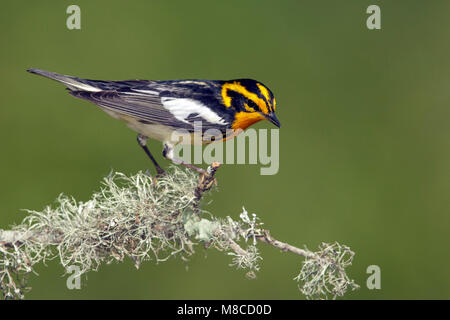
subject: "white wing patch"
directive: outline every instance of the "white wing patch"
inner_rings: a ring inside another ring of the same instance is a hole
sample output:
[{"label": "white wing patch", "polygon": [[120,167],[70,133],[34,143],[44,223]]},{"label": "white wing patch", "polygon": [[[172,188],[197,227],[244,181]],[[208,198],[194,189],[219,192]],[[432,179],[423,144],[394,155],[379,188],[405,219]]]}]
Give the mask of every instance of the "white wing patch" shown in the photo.
[{"label": "white wing patch", "polygon": [[61,79],[55,79],[65,84],[69,89],[74,90],[79,90],[93,92],[98,92],[102,91],[102,90],[93,86],[82,83],[77,81],[73,79],[68,78],[65,78]]},{"label": "white wing patch", "polygon": [[186,119],[192,114],[196,114],[211,123],[225,125],[227,124],[225,120],[216,113],[206,106],[200,102],[192,99],[186,98],[175,98],[165,97],[161,99],[163,106],[173,114],[175,118],[186,123],[190,123]]},{"label": "white wing patch", "polygon": [[152,90],[146,90],[136,89],[132,89],[133,91],[146,94],[155,95],[159,95],[159,92]]}]

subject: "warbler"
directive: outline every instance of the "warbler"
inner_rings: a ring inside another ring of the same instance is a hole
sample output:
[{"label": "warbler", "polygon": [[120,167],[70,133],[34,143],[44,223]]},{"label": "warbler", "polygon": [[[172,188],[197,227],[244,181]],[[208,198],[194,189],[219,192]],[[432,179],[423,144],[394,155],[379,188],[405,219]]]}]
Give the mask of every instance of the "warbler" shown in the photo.
[{"label": "warbler", "polygon": [[[180,135],[173,135],[174,132],[181,131],[190,136],[199,135],[202,144],[223,140],[235,136],[256,122],[266,119],[278,127],[280,123],[275,114],[276,102],[273,93],[262,83],[253,79],[217,80],[168,80],[164,81],[142,80],[109,81],[84,79],[55,73],[37,69],[28,69],[27,71],[36,74],[61,82],[66,86],[72,96],[93,102],[112,117],[125,121],[129,127],[138,133],[137,140],[154,165],[158,174],[163,174],[164,170],[160,167],[147,146],[148,137],[164,143],[163,156],[175,163],[184,165],[203,174],[204,170],[174,157],[174,146],[180,142]],[[219,139],[205,138],[205,133],[212,130],[221,132]],[[190,143],[199,139],[181,139]]]}]

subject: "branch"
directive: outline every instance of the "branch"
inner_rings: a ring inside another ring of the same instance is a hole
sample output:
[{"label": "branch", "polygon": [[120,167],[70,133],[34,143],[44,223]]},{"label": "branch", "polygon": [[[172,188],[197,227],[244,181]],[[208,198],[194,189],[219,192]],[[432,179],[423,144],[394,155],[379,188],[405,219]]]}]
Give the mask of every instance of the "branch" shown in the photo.
[{"label": "branch", "polygon": [[40,211],[29,211],[22,223],[9,230],[0,230],[0,298],[24,298],[24,292],[28,291],[27,280],[37,263],[57,257],[67,273],[75,265],[79,275],[98,269],[101,264],[131,258],[137,268],[145,261],[163,262],[172,257],[179,257],[185,260],[195,253],[195,245],[199,244],[225,252],[232,257],[231,265],[246,270],[249,277],[255,278],[262,258],[257,247],[257,242],[263,242],[283,251],[294,253],[305,258],[295,279],[299,284],[299,290],[309,298],[322,298],[342,296],[348,289],[356,289],[357,285],[346,275],[345,268],[351,265],[354,254],[349,248],[338,244],[322,244],[317,252],[301,249],[273,238],[254,213],[251,218],[244,208],[239,220],[216,218],[202,209],[202,198],[216,183],[215,175],[220,163],[214,163],[200,177],[192,171],[174,167],[170,173],[156,179],[142,172],[129,176],[117,172],[103,179],[102,189],[86,202],[78,202],[67,196],[59,195],[55,209],[49,206]]},{"label": "branch", "polygon": [[309,251],[298,248],[291,245],[290,244],[279,241],[270,236],[270,232],[269,230],[265,230],[264,235],[258,236],[257,237],[258,240],[265,243],[273,246],[283,251],[288,251],[306,258],[311,258],[316,259],[317,255]]}]

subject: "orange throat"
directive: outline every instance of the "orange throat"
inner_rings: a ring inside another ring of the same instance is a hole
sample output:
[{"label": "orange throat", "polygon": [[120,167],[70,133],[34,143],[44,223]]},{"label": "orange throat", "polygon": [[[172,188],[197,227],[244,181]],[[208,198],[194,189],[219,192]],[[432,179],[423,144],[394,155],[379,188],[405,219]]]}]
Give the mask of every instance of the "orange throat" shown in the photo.
[{"label": "orange throat", "polygon": [[232,124],[232,128],[233,130],[237,130],[239,129],[244,130],[255,123],[265,119],[265,117],[259,113],[257,112],[247,113],[249,112],[239,112],[235,114],[235,119]]}]

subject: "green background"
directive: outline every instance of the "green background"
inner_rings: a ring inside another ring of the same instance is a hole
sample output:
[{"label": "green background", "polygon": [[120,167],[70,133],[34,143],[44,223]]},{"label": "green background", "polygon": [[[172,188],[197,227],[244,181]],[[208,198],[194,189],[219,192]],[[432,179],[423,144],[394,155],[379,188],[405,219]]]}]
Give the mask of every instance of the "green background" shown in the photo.
[{"label": "green background", "polygon": [[[258,79],[271,88],[277,99],[277,113],[282,125],[280,133],[280,172],[273,176],[260,176],[258,165],[226,165],[218,173],[220,189],[209,198],[214,201],[205,208],[218,216],[238,216],[242,206],[259,215],[275,236],[296,245],[315,249],[322,241],[348,244],[357,253],[349,273],[362,287],[345,297],[354,299],[450,298],[449,251],[450,132],[449,128],[450,44],[449,1],[140,1],[75,1],[81,8],[81,30],[67,30],[66,23],[68,1],[2,1],[0,16],[0,128],[1,146],[0,169],[0,227],[6,229],[26,216],[21,208],[40,209],[49,204],[62,192],[84,201],[99,187],[99,181],[113,169],[132,174],[151,165],[136,143],[134,132],[87,102],[70,97],[61,84],[26,73],[26,69],[32,67],[88,78],[110,80],[137,79],[230,79],[244,77]],[[130,261],[102,266],[99,272],[90,272],[81,290],[68,291],[62,267],[55,261],[37,267],[40,276],[31,276],[29,299],[133,298],[158,299],[303,299],[292,279],[299,271],[301,258],[261,245],[264,260],[257,280],[247,280],[243,272],[229,267],[230,257],[218,252],[199,248],[188,264],[177,258],[158,265],[148,261],[137,271]],[[366,8],[371,4],[381,5],[382,30],[366,29]],[[370,264],[381,267],[381,290],[368,290],[366,269]],[[163,166],[170,164],[160,156],[160,142],[149,142]],[[256,124],[255,128],[273,128],[269,122]]]}]

